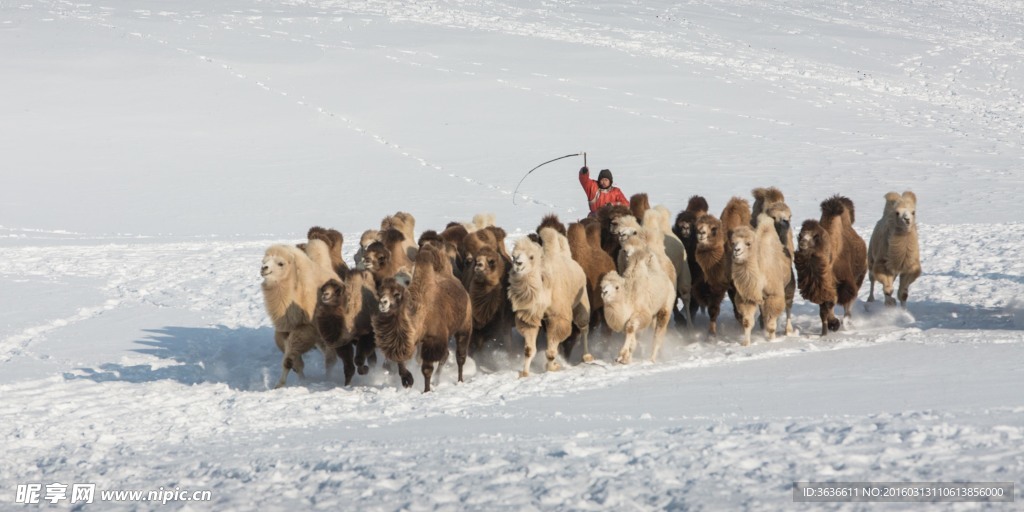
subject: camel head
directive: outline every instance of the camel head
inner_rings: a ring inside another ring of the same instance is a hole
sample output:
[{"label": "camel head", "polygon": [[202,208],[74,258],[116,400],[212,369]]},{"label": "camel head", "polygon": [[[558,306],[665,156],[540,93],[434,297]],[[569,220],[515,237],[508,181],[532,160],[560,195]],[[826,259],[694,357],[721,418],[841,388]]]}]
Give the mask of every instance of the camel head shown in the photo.
[{"label": "camel head", "polygon": [[641,250],[646,248],[647,244],[645,239],[642,235],[642,233],[638,233],[620,240],[620,246],[627,256],[631,258],[634,254]]},{"label": "camel head", "polygon": [[542,261],[543,251],[542,247],[528,237],[523,237],[516,241],[511,255],[512,259],[511,273],[521,275],[529,274],[535,268],[539,268]]},{"label": "camel head", "polygon": [[288,246],[280,245],[276,245],[268,248],[262,261],[261,270],[261,275],[264,280],[262,285],[266,288],[272,287],[293,275],[295,271],[296,256],[301,250]]},{"label": "camel head", "polygon": [[806,220],[803,224],[800,232],[798,236],[798,247],[800,251],[817,251],[829,248],[829,234],[819,222],[814,220]]},{"label": "camel head", "polygon": [[505,263],[501,256],[494,250],[486,246],[478,252],[475,258],[475,262],[473,279],[479,282],[485,282],[491,284],[499,283],[505,270]]},{"label": "camel head", "polygon": [[625,284],[625,279],[614,270],[605,274],[600,283],[601,298],[606,304],[611,302],[622,293],[622,289]]},{"label": "camel head", "polygon": [[387,278],[382,281],[378,290],[378,309],[380,313],[386,314],[398,311],[402,305],[406,294],[407,287],[394,278]]},{"label": "camel head", "polygon": [[363,256],[363,264],[366,269],[372,272],[376,272],[386,267],[391,257],[390,251],[380,242],[372,242],[367,248]]},{"label": "camel head", "polygon": [[611,233],[616,236],[620,244],[623,244],[627,238],[637,235],[641,232],[641,227],[635,216],[630,215],[623,215],[613,219],[611,223]]},{"label": "camel head", "polygon": [[777,232],[782,238],[784,233],[790,230],[792,215],[790,208],[784,203],[773,203],[767,207],[764,213],[770,217],[773,221]]},{"label": "camel head", "polygon": [[722,228],[721,221],[711,215],[705,214],[697,220],[696,227],[697,241],[699,246],[709,246],[718,245],[720,238],[720,232]]},{"label": "camel head", "polygon": [[753,254],[752,249],[756,239],[756,235],[753,229],[748,226],[740,226],[732,231],[730,238],[730,244],[732,248],[732,256],[734,262],[742,264],[749,260]]},{"label": "camel head", "polygon": [[915,227],[916,219],[916,196],[911,192],[908,191],[903,193],[902,197],[897,201],[893,209],[894,223],[897,233],[904,233],[911,230]]},{"label": "camel head", "polygon": [[696,217],[693,212],[683,211],[677,216],[675,224],[675,234],[682,240],[690,239],[693,235],[695,230]]},{"label": "camel head", "polygon": [[330,307],[335,307],[344,302],[346,290],[343,284],[339,281],[335,279],[331,279],[322,286],[320,287],[318,299],[320,303]]}]

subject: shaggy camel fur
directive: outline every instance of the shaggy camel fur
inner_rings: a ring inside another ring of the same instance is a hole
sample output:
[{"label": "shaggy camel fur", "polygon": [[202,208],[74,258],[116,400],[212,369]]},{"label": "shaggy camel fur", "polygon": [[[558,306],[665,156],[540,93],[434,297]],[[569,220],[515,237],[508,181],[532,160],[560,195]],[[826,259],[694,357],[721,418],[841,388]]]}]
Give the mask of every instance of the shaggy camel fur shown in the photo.
[{"label": "shaggy camel fur", "polygon": [[837,301],[836,282],[832,268],[834,259],[832,242],[829,233],[817,220],[805,220],[798,236],[798,249],[794,257],[801,296],[808,301],[819,305],[819,313],[822,324],[821,335],[825,336],[829,330],[837,331],[842,323],[835,317],[833,309]]},{"label": "shaggy camel fur", "polygon": [[673,231],[683,244],[687,255],[687,264],[690,270],[691,282],[691,298],[689,310],[691,320],[700,308],[706,309],[708,305],[706,299],[709,295],[708,287],[700,266],[696,258],[697,241],[696,236],[696,223],[698,218],[707,213],[709,208],[706,199],[698,195],[694,195],[689,200],[687,208],[679,213],[672,228]]},{"label": "shaggy camel fur", "polygon": [[393,215],[385,217],[381,222],[380,230],[382,233],[390,229],[396,229],[404,235],[402,244],[405,254],[409,261],[414,261],[418,250],[415,234],[415,219],[410,213],[399,211]]},{"label": "shaggy camel fur", "polygon": [[867,247],[863,240],[852,227],[854,208],[852,201],[845,197],[836,195],[821,203],[822,216],[819,222],[805,221],[798,239],[799,247],[795,259],[799,287],[804,298],[819,305],[819,312],[822,323],[822,335],[826,335],[829,330],[836,331],[842,323],[834,316],[834,306],[838,304],[844,306],[844,318],[851,319],[852,305],[863,282],[867,269]]},{"label": "shaggy camel fur", "polygon": [[[564,223],[562,223],[557,214],[546,214],[533,233],[530,233],[526,236],[535,243],[543,247],[544,243],[539,234],[542,229],[547,228],[551,228],[564,237],[568,238],[568,231]],[[571,334],[558,345],[562,353],[565,360],[571,360],[571,355],[581,333],[574,325]],[[593,304],[591,302],[591,319],[593,320],[594,314]],[[586,363],[592,360],[585,354],[583,359]],[[593,326],[593,321],[591,321],[591,326]]]},{"label": "shaggy camel fur", "polygon": [[302,250],[291,245],[274,245],[267,249],[261,265],[262,289],[266,310],[275,328],[275,342],[283,354],[281,376],[276,387],[284,387],[289,373],[293,369],[300,378],[304,378],[302,355],[315,347],[320,348],[324,355],[328,374],[338,359],[334,350],[327,349],[313,322],[317,301],[318,289],[326,282],[337,275],[311,260]]},{"label": "shaggy camel fur", "polygon": [[618,237],[611,233],[612,222],[617,218],[624,215],[631,215],[630,209],[623,205],[606,205],[598,210],[597,217],[601,226],[601,247],[611,256],[613,260],[618,261],[618,254],[621,249],[618,242]]},{"label": "shaggy camel fur", "polygon": [[623,252],[628,253],[628,262],[624,273],[620,275],[615,271],[609,272],[601,282],[601,292],[605,307],[605,319],[609,327],[616,332],[625,332],[627,337],[616,361],[628,365],[637,346],[637,333],[654,324],[654,337],[650,359],[654,363],[661,347],[670,317],[676,301],[675,285],[658,255],[658,243],[650,244],[644,239],[656,239],[661,235],[656,229],[648,228],[647,236],[632,236],[623,241]]},{"label": "shaggy camel fur", "polygon": [[315,238],[311,238],[306,243],[298,244],[296,247],[300,248],[311,260],[325,270],[331,272],[335,271],[333,265],[331,253],[331,249],[328,244],[323,239]]},{"label": "shaggy camel fur", "polygon": [[728,293],[733,303],[734,313],[738,321],[742,321],[735,301],[731,280],[731,262],[732,252],[729,242],[730,232],[740,226],[750,225],[750,207],[747,201],[737,197],[732,197],[723,211],[721,220],[707,213],[697,220],[697,242],[696,258],[703,272],[706,286],[696,290],[703,296],[699,299],[707,304],[710,319],[709,326],[709,334],[713,336],[717,335],[717,320],[723,298]]},{"label": "shaggy camel fur", "polygon": [[452,263],[455,277],[461,281],[464,275],[472,270],[465,266],[463,248],[464,240],[468,234],[466,228],[461,224],[451,221],[439,235],[445,252]]},{"label": "shaggy camel fur", "polygon": [[483,247],[474,256],[474,266],[468,291],[472,307],[473,328],[470,349],[474,353],[482,349],[488,341],[494,340],[507,349],[511,349],[511,331],[514,324],[514,316],[511,303],[508,297],[509,277],[509,262],[499,253],[491,247]]},{"label": "shaggy camel fur", "polygon": [[771,220],[786,254],[790,261],[790,279],[786,289],[786,334],[790,336],[794,332],[792,326],[792,307],[795,297],[797,280],[792,262],[795,253],[795,249],[791,224],[792,220],[792,213],[789,207],[785,202],[785,198],[782,192],[773,186],[768,188],[756,188],[751,191],[755,201],[752,210],[752,217],[751,224],[754,228],[758,227],[759,218],[761,214],[767,215]]},{"label": "shaggy camel fur", "polygon": [[490,248],[506,259],[506,262],[510,261],[505,245],[506,232],[501,228],[494,226],[489,226],[467,234],[464,238],[461,249],[463,270],[461,281],[467,291],[473,278],[473,271],[476,266],[476,256],[483,248]]},{"label": "shaggy camel fur", "polygon": [[540,231],[543,248],[525,236],[516,241],[512,255],[512,265],[508,292],[516,318],[516,327],[525,338],[525,362],[519,377],[529,377],[530,364],[536,352],[536,339],[543,323],[547,334],[547,371],[555,371],[562,368],[556,360],[559,344],[571,334],[574,325],[579,329],[583,340],[585,361],[591,359],[588,341],[590,313],[590,306],[586,290],[586,276],[582,267],[572,259],[567,239],[552,228],[545,228]]},{"label": "shaggy camel fur", "polygon": [[742,316],[742,324],[744,331],[743,346],[749,346],[756,312],[760,308],[767,339],[774,340],[778,317],[786,308],[785,290],[792,278],[792,263],[778,238],[770,218],[766,215],[762,214],[756,231],[748,226],[740,226],[733,230],[730,240],[733,252],[731,273],[733,284],[736,290],[735,299]]},{"label": "shaggy camel fur", "polygon": [[348,269],[348,265],[343,261],[342,252],[344,239],[342,234],[338,230],[318,226],[314,226],[308,230],[307,235],[308,240],[318,239],[322,240],[328,245],[331,264],[331,268],[338,272]]},{"label": "shaggy camel fur", "polygon": [[438,244],[437,245],[442,248],[444,247],[444,241],[438,232],[434,230],[427,230],[422,232],[417,240],[417,244],[419,248],[422,248],[425,244],[430,243]]},{"label": "shaggy camel fur", "polygon": [[379,232],[378,230],[371,229],[363,232],[360,238],[359,247],[354,256],[354,265],[356,269],[364,270],[364,259],[365,253],[369,246],[378,240]]},{"label": "shaggy camel fur", "polygon": [[[650,209],[645,215],[649,220],[642,227],[632,215],[620,216],[613,221],[612,232],[619,238],[619,243],[622,248],[617,263],[617,269],[624,275],[632,252],[626,249],[628,241],[634,238],[640,239],[632,243],[633,250],[640,246],[648,248],[662,266],[666,275],[671,279],[674,289],[678,295],[682,285],[688,300],[689,296],[689,281],[688,268],[683,261],[679,261],[680,254],[685,255],[680,241],[676,253],[676,261],[668,255],[667,245],[673,241],[678,242],[674,236],[665,235],[658,220],[659,214],[656,209]],[[686,273],[682,278],[679,274],[679,270]]]},{"label": "shaggy camel fur", "polygon": [[703,286],[693,288],[698,302],[706,304],[710,319],[709,328],[709,334],[713,336],[717,334],[717,321],[720,311],[721,304],[730,286],[731,270],[727,265],[726,254],[726,237],[720,220],[712,215],[706,214],[698,219],[696,225],[697,242],[696,259],[701,269],[704,279]]},{"label": "shaggy camel fur", "polygon": [[751,214],[751,225],[756,228],[759,221],[759,217],[762,213],[771,218],[778,236],[784,247],[792,254],[795,250],[791,228],[792,215],[791,210],[785,202],[785,198],[782,192],[775,187],[756,188],[751,191],[755,199]]},{"label": "shaggy camel fur", "polygon": [[876,224],[870,240],[868,256],[869,280],[870,284],[868,302],[874,301],[874,288],[876,280],[881,283],[885,299],[886,306],[895,306],[896,300],[892,297],[896,279],[899,278],[898,300],[905,309],[909,294],[909,287],[921,274],[921,268],[918,235],[916,219],[916,195],[910,191],[906,191],[901,195],[895,192],[890,192],[885,196],[886,202],[882,217]]},{"label": "shaggy camel fur", "polygon": [[651,209],[649,198],[646,193],[637,193],[630,197],[630,202],[629,206],[631,213],[637,220],[637,221],[642,223],[644,220],[644,216],[647,210]]},{"label": "shaggy camel fur", "polygon": [[[629,236],[644,235],[653,248],[660,248],[660,252],[655,253],[661,262],[667,265],[666,273],[672,277],[677,296],[683,303],[682,311],[673,310],[679,325],[689,325],[693,322],[689,312],[692,283],[686,258],[685,247],[670,229],[670,213],[664,206],[659,206],[646,210],[642,227],[633,216],[620,216],[613,221],[612,232],[618,236],[621,246]],[[627,257],[624,252],[620,252],[616,268],[621,272],[625,271]]]},{"label": "shaggy camel fur", "polygon": [[532,241],[540,245],[544,245],[539,235],[541,229],[548,227],[553,229],[563,236],[567,236],[567,229],[564,223],[561,222],[557,214],[548,214],[543,217],[541,222],[539,223],[534,232],[527,235]]},{"label": "shaggy camel fur", "polygon": [[665,251],[671,261],[676,272],[676,286],[678,302],[680,307],[673,306],[673,315],[678,325],[683,326],[692,325],[692,317],[690,313],[692,298],[692,275],[690,271],[687,251],[681,240],[671,230],[671,212],[662,205],[658,205],[646,212],[643,224],[646,228],[649,225],[657,227],[661,232],[663,236]]},{"label": "shaggy camel fur", "polygon": [[328,347],[334,349],[342,360],[345,376],[345,385],[349,385],[357,368],[360,375],[365,375],[369,369],[366,363],[367,358],[375,360],[374,336],[371,323],[372,314],[378,308],[378,300],[372,274],[368,271],[352,270],[345,270],[338,273],[339,279],[331,279],[320,287],[314,321],[322,338]]},{"label": "shaggy camel fur", "polygon": [[379,287],[383,279],[394,276],[404,269],[408,270],[413,268],[413,261],[406,257],[405,236],[399,231],[395,229],[388,229],[379,232],[378,237],[381,240],[368,245],[363,257],[363,267],[374,275],[375,283]]},{"label": "shaggy camel fur", "polygon": [[603,277],[608,273],[615,270],[615,263],[607,253],[600,248],[600,223],[592,219],[584,219],[585,222],[571,223],[568,228],[568,238],[572,258],[583,268],[587,281],[587,293],[591,311],[590,324],[591,330],[603,322],[603,300],[601,296],[600,284]]},{"label": "shaggy camel fur", "polygon": [[472,327],[472,312],[468,293],[452,275],[434,270],[445,267],[448,258],[439,250],[427,244],[417,255],[416,268],[411,284],[407,287],[393,278],[386,278],[378,289],[378,310],[372,318],[376,344],[388,360],[397,362],[403,386],[410,387],[414,381],[411,373],[406,367],[406,362],[414,356],[418,347],[425,387],[424,392],[430,392],[435,363],[439,363],[437,376],[449,355],[449,339],[454,336],[456,343],[456,358],[458,366],[458,381],[463,383],[463,368],[468,352]]},{"label": "shaggy camel fur", "polygon": [[848,198],[836,195],[821,204],[822,214],[820,222],[829,232],[833,246],[833,270],[836,275],[838,304],[844,307],[844,319],[850,319],[853,304],[863,283],[867,270],[867,247],[865,242],[852,226],[855,218],[854,203]]},{"label": "shaggy camel fur", "polygon": [[471,222],[460,224],[468,231],[466,232],[471,233],[487,227],[496,225],[496,216],[491,213],[478,213],[473,217]]}]

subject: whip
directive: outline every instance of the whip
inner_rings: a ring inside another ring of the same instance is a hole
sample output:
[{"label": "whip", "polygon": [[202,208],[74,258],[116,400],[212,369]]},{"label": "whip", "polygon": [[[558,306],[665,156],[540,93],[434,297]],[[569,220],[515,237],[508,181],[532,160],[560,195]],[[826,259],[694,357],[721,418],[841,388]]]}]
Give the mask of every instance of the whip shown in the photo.
[{"label": "whip", "polygon": [[582,155],[584,158],[584,166],[586,166],[586,152],[582,152],[578,153],[570,154],[549,160],[538,165],[526,173],[517,185],[514,191],[512,200],[514,205],[516,204],[515,200],[519,187],[524,180],[533,172],[539,168],[550,163],[563,159]]}]

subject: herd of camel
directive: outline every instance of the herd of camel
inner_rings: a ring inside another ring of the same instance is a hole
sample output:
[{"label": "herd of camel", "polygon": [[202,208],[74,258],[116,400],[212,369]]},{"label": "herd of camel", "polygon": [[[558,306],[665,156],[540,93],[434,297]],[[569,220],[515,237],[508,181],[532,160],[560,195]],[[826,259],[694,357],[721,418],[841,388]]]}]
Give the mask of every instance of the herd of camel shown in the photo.
[{"label": "herd of camel", "polygon": [[560,370],[559,353],[568,362],[578,341],[582,341],[582,362],[593,361],[587,337],[592,329],[605,328],[626,335],[616,362],[629,364],[640,332],[654,327],[650,360],[655,361],[671,318],[681,328],[692,328],[696,314],[703,311],[709,316],[709,336],[716,336],[721,303],[728,294],[743,332],[742,345],[749,345],[757,315],[768,341],[774,338],[784,312],[784,333],[793,334],[791,310],[797,288],[804,299],[819,306],[822,337],[842,326],[833,309],[840,304],[847,320],[866,274],[870,280],[869,302],[874,300],[875,281],[881,284],[886,306],[907,305],[909,286],[921,273],[916,218],[916,196],[911,192],[885,194],[884,212],[867,244],[854,229],[855,209],[851,199],[837,195],[822,201],[820,219],[804,221],[794,242],[790,210],[781,191],[774,187],[753,189],[754,204],[733,196],[718,218],[708,212],[707,200],[695,195],[673,221],[665,206],[651,207],[646,193],[633,196],[629,206],[606,206],[593,216],[565,226],[554,214],[544,217],[535,233],[516,239],[508,251],[505,231],[495,225],[493,215],[478,215],[469,223],[452,222],[442,231],[425,231],[416,239],[414,216],[402,211],[384,218],[379,229],[365,231],[351,267],[342,258],[343,237],[338,230],[312,227],[305,243],[273,245],[266,250],[261,269],[264,303],[275,328],[274,339],[283,356],[279,387],[284,386],[291,370],[303,378],[303,354],[317,347],[324,355],[328,375],[340,356],[347,386],[356,372],[366,375],[380,350],[388,366],[396,364],[403,386],[411,387],[415,379],[405,365],[415,357],[420,362],[426,392],[430,390],[435,368],[445,365],[453,337],[459,382],[463,381],[463,367],[470,353],[500,347],[513,351],[513,329],[526,344],[520,377],[528,377],[541,331],[546,334],[546,370]]}]

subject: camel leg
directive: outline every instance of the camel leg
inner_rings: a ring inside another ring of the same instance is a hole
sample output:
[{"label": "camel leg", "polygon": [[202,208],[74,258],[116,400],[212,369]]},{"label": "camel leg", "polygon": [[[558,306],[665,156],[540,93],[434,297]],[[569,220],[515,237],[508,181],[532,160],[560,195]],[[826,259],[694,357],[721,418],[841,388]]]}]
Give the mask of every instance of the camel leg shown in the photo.
[{"label": "camel leg", "polygon": [[524,337],[525,347],[524,355],[525,357],[524,366],[519,375],[522,378],[530,376],[530,368],[533,358],[536,353],[536,342],[539,331],[539,327],[521,325],[517,319],[517,328]]},{"label": "camel leg", "polygon": [[325,372],[327,379],[330,379],[333,369],[338,361],[338,355],[335,350],[327,346],[322,340],[316,343],[319,350],[320,349],[324,357],[325,367]]},{"label": "camel leg", "polygon": [[559,345],[560,351],[564,360],[571,361],[571,355],[573,351],[580,333],[580,331],[574,323],[570,327],[570,333]]},{"label": "camel leg", "polygon": [[421,364],[421,371],[424,378],[424,393],[431,392],[431,382],[432,376],[434,372],[434,363],[424,360]]},{"label": "camel leg", "polygon": [[[692,312],[695,308],[691,307],[687,307],[684,311],[685,320],[688,327],[693,328],[693,316]],[[691,304],[695,304],[695,302],[691,295],[686,298],[687,305]]]},{"label": "camel leg", "polygon": [[877,277],[879,282],[882,286],[885,303],[886,306],[892,307],[896,306],[897,302],[893,297],[895,276],[879,274]]},{"label": "camel leg", "polygon": [[734,316],[738,322],[742,323],[742,314],[738,306],[737,301],[735,288],[731,284],[727,292],[727,294],[732,304]]},{"label": "camel leg", "polygon": [[278,383],[274,388],[279,388],[285,386],[289,372],[294,371],[300,379],[305,379],[304,371],[304,363],[302,355],[310,350],[317,345],[319,337],[315,330],[311,327],[308,329],[302,328],[286,333],[283,337],[284,352],[282,362],[282,374]]},{"label": "camel leg", "polygon": [[667,310],[662,310],[657,313],[655,322],[654,335],[652,343],[652,348],[650,360],[653,364],[656,360],[659,352],[663,343],[670,316],[670,312]]},{"label": "camel leg", "polygon": [[590,311],[582,307],[578,306],[574,311],[574,323],[579,329],[583,345],[583,349],[582,362],[593,362],[593,357],[589,349],[589,339],[590,321],[592,316]]},{"label": "camel leg", "polygon": [[744,334],[741,343],[744,347],[749,346],[751,342],[751,335],[755,320],[756,313],[758,309],[757,305],[754,303],[743,301],[738,301],[737,308],[740,314],[740,319]]},{"label": "camel leg", "polygon": [[819,313],[822,323],[822,329],[821,336],[826,336],[829,330],[834,331],[838,331],[841,322],[834,316],[833,309],[835,304],[832,302],[825,302],[819,305]]},{"label": "camel leg", "polygon": [[464,382],[463,375],[464,366],[468,355],[471,338],[471,332],[464,332],[462,333],[457,333],[455,337],[456,339],[456,359],[458,370],[458,382]]},{"label": "camel leg", "polygon": [[405,362],[397,362],[398,367],[398,371],[400,376],[403,387],[407,388],[411,387],[414,383],[414,379],[411,372],[407,368]]},{"label": "camel leg", "polygon": [[795,332],[792,322],[792,301],[787,301],[785,309],[786,318],[785,327],[785,336],[792,336]]},{"label": "camel leg", "polygon": [[[274,388],[277,389],[285,386],[286,384],[288,375],[293,366],[293,363],[288,353],[283,356],[282,363],[282,371],[281,376],[278,382]],[[301,361],[301,355],[300,358]]]},{"label": "camel leg", "polygon": [[546,371],[558,371],[562,369],[562,365],[556,360],[558,353],[559,344],[571,334],[572,326],[572,322],[564,319],[550,318],[546,326],[547,332],[547,344],[546,356],[547,360]]},{"label": "camel leg", "polygon": [[795,332],[792,322],[792,308],[796,292],[796,288],[797,278],[794,271],[791,269],[791,278],[789,283],[785,289],[785,311],[786,315],[785,332],[785,336],[792,336]]},{"label": "camel leg", "polygon": [[690,304],[689,305],[687,315],[688,313],[688,318],[690,322],[690,326],[694,327],[693,320],[699,310],[700,306],[697,300],[696,300],[691,296]]},{"label": "camel leg", "polygon": [[717,297],[712,299],[711,303],[708,306],[708,313],[710,318],[709,327],[709,335],[713,337],[717,336],[717,320],[720,313],[721,303],[722,299]]},{"label": "camel leg", "polygon": [[869,270],[868,274],[869,284],[869,295],[866,302],[874,302],[875,300],[874,292],[875,286],[875,277],[873,272]]},{"label": "camel leg", "polygon": [[356,366],[354,360],[354,346],[350,343],[336,348],[336,356],[340,358],[343,365],[345,378],[344,385],[347,386],[351,383],[352,378],[356,371]]},{"label": "camel leg", "polygon": [[290,371],[294,371],[300,380],[304,380],[304,363],[301,352],[300,354],[290,350],[284,354],[282,362],[282,374],[278,383],[274,388],[280,388],[286,386],[287,377]]},{"label": "camel leg", "polygon": [[582,338],[584,350],[581,360],[588,363],[593,361],[593,357],[589,350],[589,325],[583,325],[580,329],[580,333]]},{"label": "camel leg", "polygon": [[366,362],[369,360],[371,364],[375,366],[376,362],[375,344],[373,334],[362,336],[355,341],[356,345],[354,359],[354,363],[360,375],[366,375],[370,369]]},{"label": "camel leg", "polygon": [[766,318],[766,336],[769,341],[776,339],[776,333],[778,321],[778,317],[776,316]]},{"label": "camel leg", "polygon": [[447,340],[445,341],[443,353],[441,355],[441,359],[437,362],[436,369],[433,373],[435,381],[434,384],[435,386],[440,384],[440,376],[444,366],[446,365],[450,356],[450,352],[448,348]]},{"label": "camel leg", "polygon": [[906,309],[906,304],[909,297],[909,286],[920,276],[920,271],[910,273],[904,273],[899,276],[899,286],[898,297],[902,308]]},{"label": "camel leg", "polygon": [[628,364],[631,362],[632,354],[635,348],[637,335],[636,323],[633,321],[627,321],[625,327],[625,340],[622,348],[616,361],[621,364]]}]

